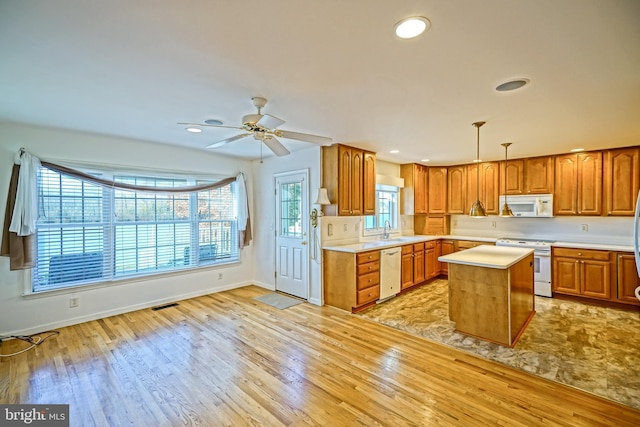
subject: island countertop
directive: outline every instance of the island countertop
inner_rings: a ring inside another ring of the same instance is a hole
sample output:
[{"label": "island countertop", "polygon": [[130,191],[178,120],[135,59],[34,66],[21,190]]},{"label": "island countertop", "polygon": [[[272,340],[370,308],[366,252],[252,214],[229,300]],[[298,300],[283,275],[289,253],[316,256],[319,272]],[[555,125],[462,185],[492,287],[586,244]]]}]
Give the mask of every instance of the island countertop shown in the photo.
[{"label": "island countertop", "polygon": [[476,247],[438,257],[438,261],[459,264],[499,269],[507,269],[529,255],[534,252],[533,249],[516,247],[482,245]]}]

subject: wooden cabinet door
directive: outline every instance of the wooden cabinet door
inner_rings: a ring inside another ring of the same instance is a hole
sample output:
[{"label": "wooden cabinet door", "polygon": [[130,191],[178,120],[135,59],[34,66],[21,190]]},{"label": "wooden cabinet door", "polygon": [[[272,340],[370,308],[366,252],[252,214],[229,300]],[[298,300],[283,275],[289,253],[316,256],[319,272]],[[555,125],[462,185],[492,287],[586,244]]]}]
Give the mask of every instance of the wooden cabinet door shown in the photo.
[{"label": "wooden cabinet door", "polygon": [[636,266],[634,254],[618,254],[617,259],[617,294],[613,297],[617,301],[635,305],[640,305],[640,301],[635,296],[635,288],[640,285],[640,278],[639,280]]},{"label": "wooden cabinet door", "polygon": [[505,180],[506,182],[506,195],[520,195],[525,193],[524,182],[524,170],[525,160],[521,159],[517,159],[515,160],[509,160],[505,168],[504,162],[501,162],[500,185],[499,194],[504,194],[505,190]]},{"label": "wooden cabinet door", "polygon": [[577,156],[573,154],[565,155],[556,156],[555,161],[555,182],[554,205],[554,215],[576,215],[578,211],[576,203],[577,203]]},{"label": "wooden cabinet door", "polygon": [[435,245],[425,250],[424,254],[425,264],[425,279],[430,279],[437,276],[437,259],[436,254]]},{"label": "wooden cabinet door", "polygon": [[428,170],[425,166],[416,164],[415,167],[416,172],[416,176],[414,190],[415,194],[414,195],[415,204],[414,211],[415,214],[428,214],[428,197],[427,193],[428,189]]},{"label": "wooden cabinet door", "polygon": [[375,153],[368,152],[364,152],[363,156],[363,210],[362,215],[375,215],[376,183],[376,171],[375,167],[376,157]]},{"label": "wooden cabinet door", "polygon": [[352,181],[352,166],[353,162],[352,157],[352,151],[349,147],[343,146],[339,146],[338,151],[339,164],[338,167],[338,198],[337,202],[338,208],[338,215],[351,215]]},{"label": "wooden cabinet door", "polygon": [[414,251],[413,256],[414,260],[413,269],[413,283],[418,284],[424,282],[426,277],[425,274],[425,253],[424,249],[422,250]]},{"label": "wooden cabinet door", "polygon": [[553,258],[553,280],[552,284],[554,292],[577,295],[580,295],[580,269],[581,265],[579,260],[575,258],[563,257],[557,256]]},{"label": "wooden cabinet door", "polygon": [[448,167],[447,203],[449,214],[462,214],[466,213],[466,170],[465,166]]},{"label": "wooden cabinet door", "polygon": [[[450,240],[443,240],[442,242],[441,249],[441,253],[442,255],[446,255],[455,252],[454,246],[454,242]],[[448,263],[444,262],[446,263],[441,263],[441,272],[444,274],[448,274]]]},{"label": "wooden cabinet door", "polygon": [[478,175],[478,164],[470,164],[466,166],[466,200],[465,205],[467,209],[470,209],[473,204],[478,199],[483,200],[483,195],[481,186],[477,186],[478,177],[482,183],[482,177]]},{"label": "wooden cabinet door", "polygon": [[405,186],[401,192],[401,214],[411,215],[418,214],[428,214],[427,186],[428,180],[428,168],[422,165],[413,163],[415,164],[405,164],[401,165],[401,176],[405,181]]},{"label": "wooden cabinet door", "polygon": [[590,152],[588,153],[582,153],[578,154],[578,181],[577,204],[579,215],[601,215],[602,211],[602,152]]},{"label": "wooden cabinet door", "polygon": [[583,260],[580,262],[581,266],[581,294],[585,296],[602,299],[611,299],[611,275],[612,264],[607,261]]},{"label": "wooden cabinet door", "polygon": [[[413,263],[414,259],[413,254],[413,249],[411,245],[407,245],[407,246],[403,247],[403,253],[401,257],[401,289],[405,289],[413,285]],[[408,246],[409,250],[406,254],[405,252],[405,248]]]},{"label": "wooden cabinet door", "polygon": [[481,199],[484,205],[487,214],[499,214],[500,209],[499,202],[499,185],[500,181],[499,176],[500,176],[499,171],[500,170],[498,162],[481,163]]},{"label": "wooden cabinet door", "polygon": [[427,205],[429,214],[446,214],[447,212],[446,206],[447,196],[447,167],[428,167],[428,178]]},{"label": "wooden cabinet door", "polygon": [[636,201],[640,187],[640,147],[610,150],[605,153],[603,190],[606,206],[606,213],[610,216],[633,216],[634,214]]},{"label": "wooden cabinet door", "polygon": [[438,261],[438,259],[442,254],[442,243],[441,239],[436,241],[435,254],[435,272],[434,277],[440,275],[442,271],[442,263]]},{"label": "wooden cabinet door", "polygon": [[351,149],[352,154],[351,157],[351,180],[350,191],[351,215],[355,215],[358,216],[363,214],[363,179],[364,175],[363,168],[364,163],[363,159],[364,155],[363,151],[355,149]]},{"label": "wooden cabinet door", "polygon": [[524,160],[524,190],[526,194],[551,194],[554,190],[554,166],[553,157],[547,156],[543,157],[528,158]]}]

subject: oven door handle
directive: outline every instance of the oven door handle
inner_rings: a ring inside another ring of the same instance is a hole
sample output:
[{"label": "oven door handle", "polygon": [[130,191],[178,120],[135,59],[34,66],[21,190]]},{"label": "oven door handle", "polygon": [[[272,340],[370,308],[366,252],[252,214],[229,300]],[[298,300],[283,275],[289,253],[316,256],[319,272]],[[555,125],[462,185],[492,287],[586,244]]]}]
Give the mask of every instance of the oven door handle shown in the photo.
[{"label": "oven door handle", "polygon": [[546,252],[544,253],[538,252],[534,252],[534,257],[550,257],[551,255],[551,254]]}]

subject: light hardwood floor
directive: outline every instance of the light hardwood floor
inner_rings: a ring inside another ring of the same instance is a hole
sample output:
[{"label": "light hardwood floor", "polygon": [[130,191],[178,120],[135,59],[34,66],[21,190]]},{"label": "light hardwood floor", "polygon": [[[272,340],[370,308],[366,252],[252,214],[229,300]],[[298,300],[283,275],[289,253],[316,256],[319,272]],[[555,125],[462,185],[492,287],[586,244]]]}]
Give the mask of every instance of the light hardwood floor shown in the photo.
[{"label": "light hardwood floor", "polygon": [[[332,308],[301,304],[281,311],[252,299],[268,291],[252,286],[179,302],[179,306],[157,311],[143,310],[61,329],[61,333],[34,350],[15,357],[0,359],[0,403],[70,403],[71,426],[280,425],[365,426],[438,425],[498,425],[521,426],[544,425],[579,426],[593,425],[640,426],[640,411],[426,340]],[[1,353],[16,351],[27,344],[16,340],[3,343]]]}]

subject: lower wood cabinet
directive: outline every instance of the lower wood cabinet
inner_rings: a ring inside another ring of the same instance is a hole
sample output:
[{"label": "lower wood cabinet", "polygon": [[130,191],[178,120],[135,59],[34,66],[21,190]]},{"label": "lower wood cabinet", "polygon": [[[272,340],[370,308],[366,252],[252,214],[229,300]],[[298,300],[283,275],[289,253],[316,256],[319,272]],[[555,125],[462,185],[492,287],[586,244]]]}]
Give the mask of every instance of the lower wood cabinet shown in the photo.
[{"label": "lower wood cabinet", "polygon": [[553,260],[553,278],[552,283],[554,293],[580,296],[604,300],[612,300],[612,296],[617,294],[616,290],[612,292],[613,285],[616,281],[616,273],[615,252],[599,250],[568,248],[552,248]]},{"label": "lower wood cabinet", "polygon": [[617,276],[615,301],[640,306],[640,301],[636,298],[635,293],[636,287],[640,286],[640,279],[638,276],[634,254],[630,253],[617,253]]},{"label": "lower wood cabinet", "polygon": [[425,280],[431,279],[439,275],[440,273],[439,263],[437,259],[438,256],[436,252],[437,241],[429,241],[425,243]]},{"label": "lower wood cabinet", "polygon": [[401,291],[414,285],[413,277],[413,245],[403,245],[401,251]]},{"label": "lower wood cabinet", "polygon": [[324,283],[324,301],[328,305],[350,311],[355,311],[379,299],[380,293],[380,250],[359,253],[355,253],[325,250],[323,263]]},{"label": "lower wood cabinet", "polygon": [[[447,255],[451,253],[455,252],[454,240],[442,240],[441,243],[441,255]],[[448,274],[448,267],[449,263],[440,263],[441,267],[441,273],[444,274]]]},{"label": "lower wood cabinet", "polygon": [[413,255],[414,259],[413,268],[413,284],[418,284],[423,282],[426,280],[425,261],[425,256],[424,243],[413,244]]}]

